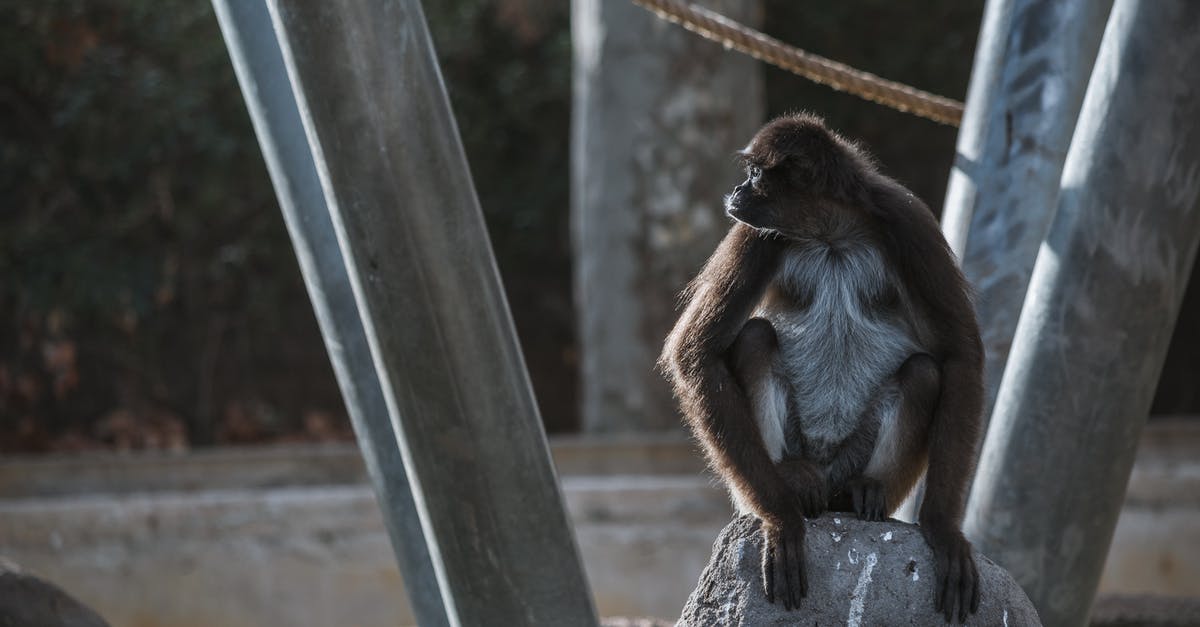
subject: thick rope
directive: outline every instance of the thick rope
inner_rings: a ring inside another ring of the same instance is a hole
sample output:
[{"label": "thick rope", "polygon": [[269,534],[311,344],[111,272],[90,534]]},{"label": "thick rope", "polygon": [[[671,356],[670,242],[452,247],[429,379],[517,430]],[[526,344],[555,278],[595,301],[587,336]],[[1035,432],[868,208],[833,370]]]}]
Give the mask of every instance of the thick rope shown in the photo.
[{"label": "thick rope", "polygon": [[635,3],[655,13],[658,17],[677,24],[704,37],[763,61],[816,82],[889,107],[951,126],[958,126],[962,117],[963,103],[927,92],[862,71],[832,60],[800,50],[702,7],[679,0],[631,0]]}]

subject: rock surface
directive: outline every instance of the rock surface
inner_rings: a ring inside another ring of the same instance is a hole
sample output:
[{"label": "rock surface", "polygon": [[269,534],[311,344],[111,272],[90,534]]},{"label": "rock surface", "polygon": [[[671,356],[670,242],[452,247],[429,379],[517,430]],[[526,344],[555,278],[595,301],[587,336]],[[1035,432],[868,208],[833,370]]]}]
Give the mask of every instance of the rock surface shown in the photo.
[{"label": "rock surface", "polygon": [[[785,611],[782,604],[769,604],[762,590],[759,571],[761,545],[760,522],[752,516],[737,517],[721,533],[695,591],[689,596],[678,625],[692,627],[719,625],[772,626],[792,625],[817,626],[926,626],[946,624],[942,616],[934,611],[933,570],[932,555],[917,526],[898,522],[863,522],[848,514],[828,514],[810,522],[805,544],[809,589],[801,610]],[[981,600],[978,612],[968,618],[967,625],[1022,627],[1041,625],[1038,615],[1022,589],[1002,568],[976,552],[981,582]]]},{"label": "rock surface", "polygon": [[31,575],[23,573],[7,560],[0,559],[0,626],[28,627],[109,627],[107,623],[97,614],[56,586]]}]

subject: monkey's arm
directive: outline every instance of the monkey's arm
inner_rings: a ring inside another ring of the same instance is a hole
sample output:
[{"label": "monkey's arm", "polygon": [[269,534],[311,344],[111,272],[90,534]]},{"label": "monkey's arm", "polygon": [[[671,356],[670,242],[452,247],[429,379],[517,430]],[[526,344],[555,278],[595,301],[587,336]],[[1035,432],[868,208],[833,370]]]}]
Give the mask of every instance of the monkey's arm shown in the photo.
[{"label": "monkey's arm", "polygon": [[916,303],[925,313],[925,325],[933,335],[932,352],[940,363],[941,387],[930,427],[926,492],[919,516],[920,526],[935,555],[939,577],[936,604],[951,621],[957,604],[959,621],[977,609],[979,597],[978,578],[969,543],[960,531],[967,493],[977,457],[981,431],[983,396],[983,347],[967,285],[930,211],[898,183],[887,181],[876,188],[874,201],[888,230],[885,239]]},{"label": "monkey's arm", "polygon": [[806,591],[803,560],[804,520],[800,502],[771,461],[752,413],[748,397],[732,373],[727,361],[728,351],[764,293],[778,265],[781,252],[780,244],[738,223],[730,231],[692,285],[690,302],[668,338],[662,360],[689,424],[703,444],[711,463],[763,522],[764,540],[762,570],[764,590],[769,601],[780,599],[788,609],[798,607]]},{"label": "monkey's arm", "polygon": [[691,287],[690,301],[667,340],[662,359],[690,426],[701,440],[708,456],[726,480],[747,499],[755,514],[770,524],[779,525],[797,518],[799,509],[767,453],[745,392],[735,379],[727,361],[727,353],[769,284],[779,261],[780,244],[739,223],[732,227]]}]

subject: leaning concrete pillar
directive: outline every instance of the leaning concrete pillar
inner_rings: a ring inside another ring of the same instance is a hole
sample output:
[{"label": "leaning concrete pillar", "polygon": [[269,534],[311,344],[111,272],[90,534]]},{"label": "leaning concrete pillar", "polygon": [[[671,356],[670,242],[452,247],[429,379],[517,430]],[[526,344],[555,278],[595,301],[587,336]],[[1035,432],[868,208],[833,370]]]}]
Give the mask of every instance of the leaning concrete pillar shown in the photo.
[{"label": "leaning concrete pillar", "polygon": [[985,416],[990,414],[1037,252],[1053,214],[1063,165],[1112,0],[990,0],[987,5],[943,213],[944,230],[976,292],[976,301],[986,353]]},{"label": "leaning concrete pillar", "polygon": [[304,131],[265,0],[211,0],[267,166],[331,362],[402,573],[414,617],[421,626],[437,627],[448,624],[438,585],[397,442],[343,258]]},{"label": "leaning concrete pillar", "polygon": [[[987,421],[1004,368],[1036,253],[1053,214],[1061,171],[1112,0],[988,0],[982,22],[942,218],[943,231],[975,290],[982,337],[986,349],[984,417]],[[895,513],[902,520],[915,521],[924,483]]]},{"label": "leaning concrete pillar", "polygon": [[[763,119],[762,81],[756,61],[693,35],[624,0],[573,0],[574,106],[572,148],[572,193],[574,272],[582,373],[582,420],[585,431],[600,432],[670,429],[680,424],[668,386],[653,365],[676,314],[675,297],[713,249],[728,226],[720,211],[721,198],[737,180],[732,154],[750,138]],[[761,1],[709,0],[701,3],[736,20],[754,24],[760,21]]]},{"label": "leaning concrete pillar", "polygon": [[1192,0],[1117,0],[1103,40],[1064,168],[1056,213],[1039,253],[996,404],[969,507],[965,530],[983,552],[1008,569],[1026,589],[1047,625],[1085,625],[1123,498],[1141,429],[1148,412],[1200,238],[1200,82],[1192,80],[1200,63],[1200,4]]},{"label": "leaning concrete pillar", "polygon": [[344,2],[268,0],[273,24],[347,270],[397,444],[401,454],[450,625],[596,625],[596,618],[532,393],[453,116],[418,0],[348,0]]}]

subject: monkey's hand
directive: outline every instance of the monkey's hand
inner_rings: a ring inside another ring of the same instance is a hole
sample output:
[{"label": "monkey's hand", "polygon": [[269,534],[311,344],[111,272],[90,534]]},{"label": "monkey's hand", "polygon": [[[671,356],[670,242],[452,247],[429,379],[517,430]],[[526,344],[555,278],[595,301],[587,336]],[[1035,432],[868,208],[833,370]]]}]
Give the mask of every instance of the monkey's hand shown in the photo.
[{"label": "monkey's hand", "polygon": [[947,623],[956,622],[965,623],[968,613],[975,613],[978,608],[980,596],[978,571],[974,561],[970,544],[959,530],[951,528],[926,528],[922,526],[922,532],[933,551],[935,560],[935,609],[944,614]]},{"label": "monkey's hand", "polygon": [[871,478],[861,476],[848,481],[847,487],[851,494],[854,510],[861,520],[870,521],[883,521],[887,519],[888,512],[886,494],[884,486],[881,481]]},{"label": "monkey's hand", "polygon": [[781,461],[775,466],[787,485],[799,497],[799,504],[805,516],[812,518],[818,517],[827,509],[828,499],[827,482],[824,475],[817,467],[807,460],[796,458]]},{"label": "monkey's hand", "polygon": [[807,586],[804,548],[805,524],[802,518],[793,523],[780,525],[774,525],[764,521],[762,525],[763,545],[761,568],[764,591],[768,602],[773,603],[780,599],[786,610],[800,609],[801,600],[807,595]]}]

